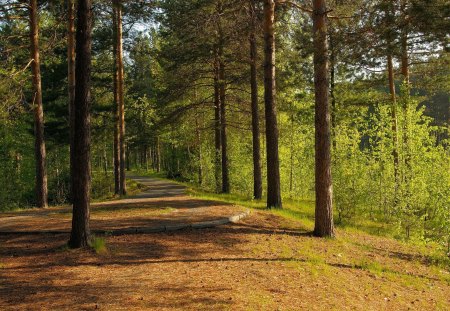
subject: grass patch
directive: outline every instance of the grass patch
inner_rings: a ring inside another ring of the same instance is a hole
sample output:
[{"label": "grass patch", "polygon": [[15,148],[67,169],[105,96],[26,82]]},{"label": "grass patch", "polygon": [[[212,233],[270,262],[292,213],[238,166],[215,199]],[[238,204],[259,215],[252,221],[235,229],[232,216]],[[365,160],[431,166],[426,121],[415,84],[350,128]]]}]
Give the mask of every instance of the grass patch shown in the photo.
[{"label": "grass patch", "polygon": [[262,292],[252,292],[248,297],[249,303],[251,306],[246,310],[253,310],[257,309],[258,310],[262,310],[269,309],[274,303],[273,299],[270,295],[270,294]]},{"label": "grass patch", "polygon": [[375,261],[371,261],[366,259],[363,259],[357,264],[355,266],[363,270],[368,271],[378,276],[380,276],[385,272],[389,271],[389,269],[388,269],[379,263]]},{"label": "grass patch", "polygon": [[108,252],[107,245],[106,247],[106,242],[105,238],[93,236],[90,243],[90,247],[97,253],[95,254],[104,254]]}]

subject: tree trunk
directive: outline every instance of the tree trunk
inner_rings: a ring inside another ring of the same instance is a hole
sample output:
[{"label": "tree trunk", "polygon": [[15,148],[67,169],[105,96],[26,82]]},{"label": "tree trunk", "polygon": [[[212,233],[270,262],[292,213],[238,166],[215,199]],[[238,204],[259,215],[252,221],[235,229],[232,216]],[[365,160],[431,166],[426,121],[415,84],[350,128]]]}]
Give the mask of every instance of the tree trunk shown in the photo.
[{"label": "tree trunk", "polygon": [[275,0],[264,0],[264,25],[265,55],[264,84],[265,90],[264,94],[265,104],[266,134],[267,162],[267,208],[281,208],[282,206],[280,187],[279,156],[278,149],[278,136],[277,113],[275,98],[275,37],[274,30],[275,8]]},{"label": "tree trunk", "polygon": [[31,66],[32,71],[33,97],[34,123],[35,143],[36,179],[36,199],[37,207],[42,208],[46,208],[48,205],[48,197],[46,163],[46,150],[44,134],[44,116],[42,98],[42,93],[40,67],[39,40],[39,32],[37,0],[30,0],[29,7],[30,44],[30,49],[32,61]]},{"label": "tree trunk", "polygon": [[314,52],[314,69],[315,101],[315,190],[316,194],[314,235],[321,237],[333,237],[335,234],[333,220],[332,191],[331,165],[330,112],[328,98],[329,94],[328,67],[328,51],[327,42],[326,5],[325,0],[313,0],[313,30]]},{"label": "tree trunk", "polygon": [[336,150],[337,143],[336,138],[336,110],[335,87],[335,77],[336,55],[336,51],[334,39],[334,33],[331,28],[329,32],[330,54],[330,87],[331,109],[331,124],[332,142],[333,150]]},{"label": "tree trunk", "polygon": [[160,140],[159,136],[157,136],[156,149],[156,170],[158,173],[161,172],[161,155],[160,144]]},{"label": "tree trunk", "polygon": [[293,183],[294,163],[294,124],[293,107],[291,107],[291,113],[290,120],[291,118],[290,135],[290,163],[289,182],[289,191],[291,197],[292,195],[293,187]]},{"label": "tree trunk", "polygon": [[114,0],[115,11],[116,13],[115,23],[116,29],[115,33],[116,49],[117,83],[117,95],[119,115],[119,176],[120,174],[119,183],[119,191],[120,195],[126,195],[126,173],[125,168],[126,162],[125,132],[124,89],[124,79],[123,56],[122,23],[122,0]]},{"label": "tree trunk", "polygon": [[214,131],[215,141],[215,145],[214,164],[215,174],[216,192],[220,192],[221,186],[220,174],[221,170],[221,115],[220,117],[221,111],[220,93],[219,80],[219,61],[216,53],[216,58],[214,62],[214,125],[215,133]]},{"label": "tree trunk", "polygon": [[[128,147],[127,146],[125,150],[126,154],[126,158],[125,156],[126,161],[125,163],[125,167],[127,171],[130,171],[131,160],[130,155],[130,151]],[[121,181],[122,183],[122,180]]]},{"label": "tree trunk", "polygon": [[[74,135],[73,131],[74,127],[74,107],[75,85],[75,5],[74,0],[68,0],[68,23],[67,46],[68,72],[68,90],[69,126],[69,132],[70,150],[73,149],[73,139]],[[73,176],[73,169],[72,169],[74,160],[72,151],[70,154],[70,176]],[[72,194],[70,194],[70,198],[72,201]]]},{"label": "tree trunk", "polygon": [[[394,204],[397,205],[398,201],[398,189],[400,180],[399,179],[399,147],[398,136],[397,113],[396,91],[395,86],[395,79],[394,74],[393,59],[394,43],[393,43],[395,34],[392,29],[387,33],[386,42],[387,40],[387,63],[388,79],[389,89],[391,97],[392,107],[391,111],[392,127],[393,150],[392,150],[394,170],[394,177],[395,183],[394,187],[395,191],[394,196]],[[394,2],[389,2],[385,12],[386,20],[388,24],[392,24],[395,14]],[[395,25],[389,25],[392,27]]]},{"label": "tree trunk", "polygon": [[404,100],[404,105],[403,109],[404,117],[403,140],[404,157],[405,167],[404,180],[406,187],[407,203],[407,207],[410,207],[411,187],[410,183],[411,175],[411,152],[409,144],[409,125],[410,103],[409,99],[410,93],[410,82],[409,65],[408,44],[408,40],[409,24],[407,12],[407,6],[408,0],[402,0],[401,5],[403,20],[403,26],[401,32],[401,71],[404,81],[404,90],[405,94],[403,94]]},{"label": "tree trunk", "polygon": [[220,111],[220,124],[221,146],[221,162],[222,184],[221,193],[229,193],[230,191],[229,177],[228,158],[227,132],[226,115],[226,92],[225,69],[224,52],[223,54],[224,44],[224,37],[223,33],[222,24],[223,5],[221,0],[219,0],[217,4],[217,47],[218,69],[218,83],[219,89]]},{"label": "tree trunk", "polygon": [[262,183],[260,141],[258,96],[257,75],[257,47],[255,31],[256,33],[256,15],[255,0],[250,0],[251,27],[249,40],[250,44],[250,65],[251,75],[250,79],[251,89],[251,102],[252,124],[253,159],[253,170],[254,188],[253,195],[255,199],[262,199]]},{"label": "tree trunk", "polygon": [[[197,111],[196,109],[195,118],[195,126],[196,141],[198,148],[198,182],[200,186],[203,184],[203,175],[202,156],[202,144],[200,128],[199,123],[199,119],[198,121],[199,115],[198,116]],[[197,97],[196,95],[195,98]]]},{"label": "tree trunk", "polygon": [[392,153],[393,155],[394,168],[395,190],[396,194],[398,189],[399,183],[399,169],[398,138],[397,113],[397,107],[395,85],[393,65],[393,61],[391,52],[388,52],[387,63],[388,68],[389,88],[391,96],[392,106],[391,114],[392,122],[393,147]]},{"label": "tree trunk", "polygon": [[[222,177],[222,193],[230,193],[229,175],[228,160],[228,156],[227,152],[228,150],[227,141],[226,118],[226,109],[225,72],[224,63],[222,60],[223,56],[221,51],[219,53],[219,60],[220,58],[219,67],[219,81],[220,89],[219,93],[220,97],[220,112],[221,134],[221,147],[222,155],[221,159]],[[223,49],[219,48],[219,51]]]},{"label": "tree trunk", "polygon": [[91,0],[78,0],[76,42],[76,70],[75,72],[76,84],[74,104],[74,132],[73,157],[74,161],[73,166],[73,180],[72,184],[73,204],[72,230],[68,246],[76,248],[89,246],[90,238],[89,217],[91,177],[90,172],[90,95],[91,69],[91,47],[92,5]]},{"label": "tree trunk", "polygon": [[106,177],[108,174],[108,161],[107,157],[106,146],[103,146],[103,169]]},{"label": "tree trunk", "polygon": [[117,7],[113,3],[113,47],[114,69],[113,83],[114,89],[114,102],[115,106],[114,117],[114,176],[115,194],[120,196],[120,148],[119,144],[120,136],[120,108],[119,95],[118,85],[119,87],[118,79],[119,73],[118,75],[117,56]]}]

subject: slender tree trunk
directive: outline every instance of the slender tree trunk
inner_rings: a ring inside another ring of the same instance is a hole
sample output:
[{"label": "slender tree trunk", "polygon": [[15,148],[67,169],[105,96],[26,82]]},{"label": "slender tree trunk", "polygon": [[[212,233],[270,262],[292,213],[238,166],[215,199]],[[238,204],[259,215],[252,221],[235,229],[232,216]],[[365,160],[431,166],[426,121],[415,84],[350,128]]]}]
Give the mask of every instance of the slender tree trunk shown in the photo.
[{"label": "slender tree trunk", "polygon": [[[395,82],[393,60],[393,55],[394,45],[393,43],[395,34],[392,29],[387,33],[386,42],[387,40],[387,63],[388,79],[389,89],[391,97],[392,107],[391,111],[392,127],[393,150],[392,150],[394,170],[395,189],[394,198],[394,204],[397,205],[398,201],[398,190],[400,181],[399,178],[399,149],[397,117],[397,104],[396,97]],[[386,18],[387,23],[393,23],[395,6],[395,2],[389,2],[385,12]]]},{"label": "slender tree trunk", "polygon": [[264,0],[264,32],[265,48],[264,89],[266,129],[267,166],[267,208],[282,208],[280,184],[279,160],[278,145],[278,137],[277,112],[275,98],[276,89],[275,86],[275,35],[274,31],[275,13],[275,0]]},{"label": "slender tree trunk", "polygon": [[251,75],[250,79],[251,89],[251,101],[252,123],[253,160],[253,170],[254,188],[253,195],[255,199],[262,199],[262,184],[260,140],[259,119],[258,91],[257,78],[257,47],[255,31],[256,33],[256,15],[255,0],[250,0],[250,5],[251,27],[249,40],[250,44],[250,67]]},{"label": "slender tree trunk", "polygon": [[122,17],[122,0],[114,0],[114,3],[116,15],[115,21],[116,30],[115,34],[116,48],[117,84],[117,93],[119,116],[119,171],[120,175],[119,182],[119,191],[120,195],[126,195],[126,172],[125,168],[126,162],[125,129],[124,93],[124,73],[123,62]]},{"label": "slender tree trunk", "polygon": [[397,107],[396,96],[394,75],[393,62],[392,56],[391,52],[388,52],[387,63],[388,68],[389,88],[391,96],[392,106],[391,114],[392,122],[393,147],[393,152],[392,150],[394,165],[395,191],[397,193],[398,188],[399,184],[399,169],[398,138],[397,112]]},{"label": "slender tree trunk", "polygon": [[89,246],[90,238],[89,217],[91,177],[90,172],[90,95],[91,69],[91,47],[92,5],[91,0],[78,0],[76,42],[76,69],[75,73],[76,81],[74,113],[74,139],[73,150],[70,151],[74,153],[72,192],[73,196],[73,208],[72,229],[69,242],[70,247],[76,248]]},{"label": "slender tree trunk", "polygon": [[202,156],[202,144],[200,128],[199,123],[199,119],[198,121],[199,115],[198,116],[197,111],[196,109],[195,118],[195,127],[196,141],[198,148],[198,180],[200,187],[203,183],[203,175]]},{"label": "slender tree trunk", "polygon": [[223,54],[224,42],[224,38],[222,26],[222,21],[221,17],[223,13],[223,8],[222,1],[220,0],[219,1],[217,6],[218,18],[217,28],[218,32],[218,55],[219,69],[218,67],[219,75],[219,89],[220,109],[221,141],[221,158],[222,180],[222,193],[229,193],[230,191],[228,157],[227,132],[226,111],[226,92],[225,69],[224,52]]},{"label": "slender tree trunk", "polygon": [[333,220],[332,189],[331,166],[330,112],[328,98],[329,95],[328,64],[327,29],[326,16],[327,12],[325,0],[313,0],[313,30],[314,52],[314,64],[315,106],[315,189],[316,195],[314,236],[323,237],[333,237],[335,234]]},{"label": "slender tree trunk", "polygon": [[221,114],[220,112],[221,128],[221,147],[222,155],[221,159],[222,173],[222,193],[229,193],[230,191],[229,175],[228,158],[227,130],[226,127],[226,104],[224,75],[224,65],[225,64],[221,63],[220,68],[220,102]]},{"label": "slender tree trunk", "polygon": [[[75,0],[68,0],[68,22],[67,45],[68,73],[68,99],[69,101],[68,105],[69,111],[69,132],[70,150],[73,149],[73,139],[74,135],[73,131],[74,127],[74,112],[73,114],[74,107],[75,85]],[[73,171],[72,167],[74,161],[72,152],[70,152],[70,176],[73,176]],[[70,200],[72,200],[72,194],[70,194]]]},{"label": "slender tree trunk", "polygon": [[336,109],[335,86],[335,76],[336,56],[336,52],[334,38],[334,33],[331,28],[329,32],[330,54],[330,87],[331,109],[331,124],[332,142],[333,150],[335,150],[337,145],[336,136]]},{"label": "slender tree trunk", "polygon": [[224,71],[225,71],[223,62],[220,62],[219,72],[220,86],[220,92],[219,90],[220,98],[220,112],[221,134],[221,160],[222,182],[222,193],[229,193],[230,191],[229,177],[228,158],[227,132],[226,125],[226,96],[224,76]]},{"label": "slender tree trunk", "polygon": [[220,177],[221,169],[221,106],[220,97],[219,74],[219,62],[217,54],[214,63],[214,125],[215,133],[214,131],[215,139],[215,145],[214,164],[215,174],[216,192],[220,192],[221,186],[221,181]]},{"label": "slender tree trunk", "polygon": [[161,155],[160,140],[159,136],[157,136],[156,149],[156,169],[158,173],[161,172]]},{"label": "slender tree trunk", "polygon": [[106,146],[104,146],[103,149],[103,169],[106,177],[108,174],[108,161],[107,157]]},{"label": "slender tree trunk", "polygon": [[46,163],[46,150],[44,134],[44,116],[42,98],[41,76],[40,69],[39,36],[38,11],[37,0],[30,0],[29,7],[30,44],[30,49],[32,61],[31,66],[32,71],[33,97],[34,121],[35,144],[36,178],[35,182],[36,198],[37,207],[42,208],[46,208],[48,205],[48,197]]},{"label": "slender tree trunk", "polygon": [[409,143],[409,125],[410,103],[409,99],[410,93],[410,81],[409,64],[408,45],[408,41],[409,23],[407,13],[407,8],[408,0],[402,0],[401,4],[402,6],[403,26],[401,30],[401,71],[404,81],[404,90],[405,94],[403,94],[404,100],[404,105],[403,109],[404,117],[403,140],[404,158],[405,166],[404,181],[406,185],[406,191],[408,203],[407,202],[407,207],[410,207],[411,187],[410,183],[411,175],[411,153]]},{"label": "slender tree trunk", "polygon": [[[289,183],[289,188],[290,196],[292,195],[293,187],[293,182],[294,162],[294,120],[293,113],[291,113],[290,120],[291,118],[290,136],[290,164]],[[292,108],[291,106],[291,110],[292,112]]]},{"label": "slender tree trunk", "polygon": [[126,147],[125,149],[126,155],[125,159],[126,159],[125,165],[125,169],[128,171],[130,171],[131,160],[130,157],[130,152],[129,147]]},{"label": "slender tree trunk", "polygon": [[113,3],[113,37],[114,35],[113,44],[114,72],[113,80],[114,92],[114,102],[115,106],[114,117],[114,176],[115,194],[120,196],[120,148],[119,144],[120,136],[120,111],[119,92],[118,88],[119,86],[118,79],[119,73],[118,75],[117,56],[117,6]]},{"label": "slender tree trunk", "polygon": [[402,75],[406,84],[410,83],[409,65],[408,48],[408,35],[406,30],[402,35],[401,41],[402,47],[401,69]]}]

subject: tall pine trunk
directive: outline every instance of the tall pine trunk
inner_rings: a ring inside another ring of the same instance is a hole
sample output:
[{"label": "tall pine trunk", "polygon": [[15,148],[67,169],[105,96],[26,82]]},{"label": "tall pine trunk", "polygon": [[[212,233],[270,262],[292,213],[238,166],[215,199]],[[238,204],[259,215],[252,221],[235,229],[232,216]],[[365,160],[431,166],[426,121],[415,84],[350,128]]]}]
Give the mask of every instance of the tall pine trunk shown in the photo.
[{"label": "tall pine trunk", "polygon": [[278,144],[278,137],[277,112],[275,98],[275,35],[274,31],[275,13],[275,0],[264,0],[264,48],[265,52],[264,75],[264,88],[266,132],[267,166],[267,208],[282,208],[280,185],[279,159]]},{"label": "tall pine trunk", "polygon": [[315,96],[315,195],[316,199],[315,208],[315,222],[314,235],[321,237],[330,237],[335,236],[333,220],[332,191],[331,164],[331,139],[330,126],[331,120],[329,103],[328,56],[326,13],[326,5],[325,0],[313,0],[313,31],[314,53],[314,74]]},{"label": "tall pine trunk", "polygon": [[88,246],[90,239],[89,214],[91,177],[90,170],[90,109],[91,55],[92,4],[90,0],[78,0],[77,13],[76,52],[75,88],[74,111],[74,127],[73,131],[74,135],[73,146],[73,170],[72,183],[73,205],[72,228],[69,242],[69,246],[75,248],[84,247]]},{"label": "tall pine trunk", "polygon": [[395,34],[393,28],[395,22],[394,18],[395,14],[394,2],[389,2],[387,7],[385,13],[386,22],[392,27],[388,29],[386,34],[387,48],[387,62],[388,80],[389,90],[391,97],[392,108],[391,109],[391,122],[393,145],[392,153],[393,157],[394,173],[394,180],[395,184],[394,187],[395,191],[394,196],[394,204],[396,205],[398,202],[398,190],[400,181],[399,170],[399,149],[397,117],[397,107],[394,70],[393,60],[394,46],[394,38]]},{"label": "tall pine trunk", "polygon": [[409,126],[410,102],[409,98],[410,94],[410,80],[409,65],[408,44],[409,22],[407,11],[408,0],[402,0],[401,7],[403,22],[401,33],[401,72],[403,77],[404,85],[403,104],[404,102],[403,113],[404,124],[403,131],[403,148],[405,168],[403,181],[404,180],[406,187],[407,203],[407,207],[410,207],[411,187],[410,181],[411,179],[411,150],[409,144]]},{"label": "tall pine trunk", "polygon": [[218,16],[217,26],[218,34],[218,40],[219,82],[220,115],[221,135],[221,160],[222,182],[222,186],[221,193],[229,193],[230,191],[229,175],[228,156],[227,131],[226,110],[226,91],[225,70],[224,51],[223,53],[224,45],[224,38],[222,26],[222,21],[221,17],[223,13],[222,1],[219,0],[217,8]]},{"label": "tall pine trunk", "polygon": [[114,139],[113,151],[114,161],[114,176],[115,194],[118,195],[120,194],[120,148],[119,144],[120,136],[120,108],[118,84],[118,77],[117,54],[117,6],[113,3],[113,47],[114,69],[113,77],[114,97]]},{"label": "tall pine trunk", "polygon": [[[69,119],[69,132],[70,150],[74,149],[73,148],[73,139],[74,135],[73,131],[74,127],[74,107],[75,85],[75,5],[74,0],[68,0],[68,17],[67,50],[68,74],[68,97]],[[74,153],[70,152],[70,176],[73,176],[73,154]],[[72,201],[72,194],[70,194],[71,198]]]},{"label": "tall pine trunk", "polygon": [[336,150],[337,143],[336,138],[336,104],[335,91],[336,57],[336,51],[334,33],[330,26],[329,31],[329,40],[330,48],[329,46],[330,54],[330,87],[331,109],[331,123],[332,143],[333,149]]},{"label": "tall pine trunk", "polygon": [[156,155],[155,159],[156,165],[156,170],[158,173],[161,172],[161,168],[162,164],[161,161],[162,161],[161,157],[161,153],[160,138],[161,137],[157,136],[156,143]]},{"label": "tall pine trunk", "polygon": [[[198,182],[200,186],[203,184],[203,168],[202,164],[203,160],[202,149],[202,142],[200,129],[199,118],[199,114],[197,113],[197,109],[195,109],[195,129],[196,143],[198,147]],[[197,99],[196,93],[195,95],[195,99]]]},{"label": "tall pine trunk", "polygon": [[253,195],[255,199],[262,199],[262,184],[260,140],[259,119],[257,72],[257,47],[255,31],[256,33],[256,15],[255,0],[250,0],[250,14],[251,18],[250,25],[251,26],[249,39],[250,47],[250,70],[251,74],[250,78],[251,90],[251,102],[252,124],[253,159],[253,170],[254,188]]},{"label": "tall pine trunk", "polygon": [[219,62],[217,54],[214,61],[214,131],[215,145],[214,162],[215,180],[216,192],[220,192],[221,186],[220,171],[221,173],[221,114],[219,76]]},{"label": "tall pine trunk", "polygon": [[48,206],[47,172],[46,169],[46,150],[44,134],[44,118],[42,98],[41,76],[40,69],[39,36],[39,32],[37,0],[30,0],[29,7],[30,46],[30,54],[32,60],[31,64],[32,74],[33,96],[32,100],[34,113],[35,154],[36,177],[35,182],[36,199],[37,207],[44,208]]},{"label": "tall pine trunk", "polygon": [[116,15],[115,20],[115,28],[116,54],[117,82],[117,92],[119,123],[119,133],[118,137],[119,151],[119,191],[120,195],[126,195],[126,174],[125,169],[126,161],[125,130],[124,92],[124,79],[123,56],[123,42],[122,35],[123,37],[122,20],[122,0],[114,0],[115,11]]},{"label": "tall pine trunk", "polygon": [[393,60],[392,55],[390,51],[388,51],[387,61],[389,86],[389,89],[391,97],[392,107],[391,111],[392,127],[393,151],[392,150],[394,168],[395,190],[395,200],[397,200],[397,193],[399,185],[399,163],[398,144],[399,146],[398,137],[397,112],[397,106],[395,86],[395,82],[393,64]]}]

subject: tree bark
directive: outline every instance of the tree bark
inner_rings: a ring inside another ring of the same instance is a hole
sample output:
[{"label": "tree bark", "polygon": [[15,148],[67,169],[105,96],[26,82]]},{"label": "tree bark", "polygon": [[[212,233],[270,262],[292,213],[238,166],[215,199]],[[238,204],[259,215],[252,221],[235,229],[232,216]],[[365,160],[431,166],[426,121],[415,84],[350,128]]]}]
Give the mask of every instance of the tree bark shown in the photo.
[{"label": "tree bark", "polygon": [[410,93],[410,79],[409,66],[408,43],[409,22],[407,12],[408,0],[402,0],[401,6],[403,21],[401,32],[401,71],[404,81],[404,88],[403,101],[404,105],[403,110],[404,125],[403,132],[403,143],[405,168],[404,178],[403,178],[406,185],[407,203],[407,207],[410,207],[411,187],[410,183],[411,177],[411,152],[409,144],[409,125],[410,103],[409,99]]},{"label": "tree bark", "polygon": [[[199,116],[196,108],[195,113],[195,129],[196,141],[198,148],[198,182],[200,186],[203,184],[203,175],[202,156],[202,144],[200,128],[199,123]],[[197,99],[196,93],[195,95],[195,99]]]},{"label": "tree bark", "polygon": [[274,31],[275,9],[275,0],[264,0],[264,37],[265,45],[264,88],[266,131],[267,165],[267,208],[282,208],[280,185],[279,159],[278,146],[278,137],[277,112],[275,98],[276,89],[275,88],[275,35]]},{"label": "tree bark", "polygon": [[[387,43],[387,64],[388,78],[389,90],[391,97],[392,107],[391,111],[393,148],[392,152],[393,158],[395,187],[394,201],[395,206],[398,202],[397,196],[399,184],[399,147],[398,136],[397,113],[397,106],[396,95],[395,82],[393,61],[394,39],[394,34],[392,29],[388,30],[386,39]],[[394,10],[395,10],[393,2],[389,2],[389,5],[386,9],[385,13],[387,22],[392,24],[394,22],[390,20],[395,16]]]},{"label": "tree bark", "polygon": [[31,65],[32,72],[33,98],[34,122],[35,144],[36,177],[35,182],[36,199],[37,207],[42,208],[46,208],[48,204],[47,173],[46,168],[46,150],[44,132],[44,116],[42,98],[41,76],[40,69],[39,36],[38,11],[37,0],[30,0],[29,7],[30,44],[30,50],[32,62]]},{"label": "tree bark", "polygon": [[156,170],[158,173],[161,172],[161,155],[160,140],[159,136],[157,136],[156,147]]},{"label": "tree bark", "polygon": [[329,46],[330,54],[330,87],[331,109],[331,124],[332,142],[333,150],[336,150],[337,143],[336,138],[336,109],[335,86],[335,76],[336,56],[336,52],[335,43],[333,35],[334,34],[332,29],[330,29],[329,34],[329,38],[330,48]]},{"label": "tree bark", "polygon": [[72,229],[69,242],[69,246],[73,248],[86,247],[90,241],[89,215],[91,178],[90,169],[90,108],[91,102],[90,93],[91,71],[91,41],[92,19],[92,5],[91,0],[78,0],[77,13],[76,52],[76,65],[75,76],[76,84],[74,104],[74,142],[72,151],[74,160],[73,167],[73,181],[72,185],[73,201],[73,206]]},{"label": "tree bark", "polygon": [[392,55],[390,51],[388,51],[387,62],[388,71],[389,87],[391,97],[392,105],[391,113],[392,123],[393,146],[393,150],[392,152],[393,156],[394,172],[395,185],[396,193],[399,185],[399,169],[398,138],[397,112],[397,107],[395,85],[393,62]]},{"label": "tree bark", "polygon": [[214,129],[215,145],[214,164],[215,174],[216,192],[220,192],[221,186],[220,174],[221,172],[221,113],[221,109],[219,79],[219,62],[218,57],[216,52],[216,56],[214,62]]},{"label": "tree bark", "polygon": [[221,160],[222,182],[222,186],[221,193],[229,193],[230,191],[229,175],[228,156],[227,133],[226,110],[226,91],[225,70],[224,51],[223,53],[224,45],[224,38],[222,26],[222,21],[221,17],[223,13],[222,1],[219,0],[217,7],[218,19],[217,23],[218,43],[218,60],[219,88],[220,110],[221,142]]},{"label": "tree bark", "polygon": [[251,89],[251,102],[252,124],[253,159],[253,170],[254,188],[253,195],[255,199],[262,199],[262,184],[261,161],[260,141],[259,118],[257,72],[257,47],[255,31],[256,33],[256,15],[255,0],[250,0],[250,14],[251,18],[250,25],[251,29],[249,38],[250,48],[250,67],[251,75],[250,79]]},{"label": "tree bark", "polygon": [[[68,0],[68,23],[67,46],[68,72],[68,94],[69,122],[69,132],[70,150],[74,149],[73,148],[73,139],[74,135],[73,131],[74,127],[74,107],[75,85],[75,5],[74,0]],[[70,152],[70,176],[73,176],[73,163],[74,161],[72,152]],[[72,194],[69,195],[72,201]]]},{"label": "tree bark", "polygon": [[114,89],[114,102],[115,106],[114,117],[114,176],[115,194],[120,196],[120,148],[119,144],[120,136],[120,108],[119,95],[118,85],[119,87],[118,79],[119,73],[118,75],[117,56],[117,5],[113,4],[113,47],[114,69],[113,83]]},{"label": "tree bark", "polygon": [[328,98],[329,94],[328,67],[328,48],[327,43],[326,4],[325,0],[313,0],[313,30],[314,52],[314,74],[315,96],[315,190],[316,194],[314,235],[321,237],[333,237],[335,234],[333,220],[332,189],[331,166],[330,112]]},{"label": "tree bark", "polygon": [[123,46],[122,11],[122,0],[114,0],[113,4],[115,6],[116,18],[115,17],[116,26],[115,36],[116,46],[117,86],[117,95],[119,115],[119,133],[118,137],[119,149],[119,195],[126,195],[126,163],[125,128],[124,94],[124,78],[123,55]]}]

